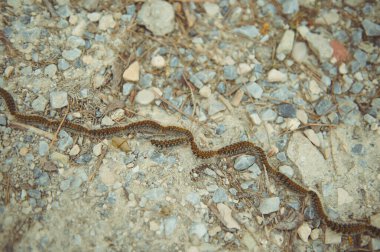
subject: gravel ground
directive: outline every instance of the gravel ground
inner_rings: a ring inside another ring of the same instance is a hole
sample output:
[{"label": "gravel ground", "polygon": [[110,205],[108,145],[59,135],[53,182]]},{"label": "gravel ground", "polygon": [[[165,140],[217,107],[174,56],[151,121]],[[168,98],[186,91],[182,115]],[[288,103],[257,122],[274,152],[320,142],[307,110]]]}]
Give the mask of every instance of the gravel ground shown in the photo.
[{"label": "gravel ground", "polygon": [[[380,228],[380,127],[380,55],[380,2],[356,0],[321,1],[273,0],[241,1],[130,1],[9,0],[0,2],[0,86],[12,93],[20,111],[58,119],[65,119],[93,128],[107,127],[145,119],[154,120],[164,125],[177,125],[191,130],[202,149],[213,149],[244,140],[249,140],[262,147],[270,156],[270,162],[283,173],[320,193],[330,218],[342,221],[365,220]],[[17,124],[9,118],[4,103],[0,100],[0,245],[2,251],[317,251],[365,251],[380,250],[380,240],[365,235],[349,236],[333,232],[322,223],[307,198],[303,198],[267,177],[250,155],[206,161],[195,158],[187,145],[160,150],[149,143],[152,136],[140,134],[104,139],[93,139],[63,130],[59,132]],[[195,179],[189,174],[193,169],[205,163],[211,165]]]}]

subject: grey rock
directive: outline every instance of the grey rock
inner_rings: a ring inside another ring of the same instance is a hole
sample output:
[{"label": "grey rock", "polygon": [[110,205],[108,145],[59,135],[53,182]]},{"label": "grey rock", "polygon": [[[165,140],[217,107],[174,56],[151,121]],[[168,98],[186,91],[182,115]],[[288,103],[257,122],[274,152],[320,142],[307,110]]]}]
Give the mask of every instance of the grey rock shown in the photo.
[{"label": "grey rock", "polygon": [[210,101],[210,102],[208,110],[208,114],[211,116],[217,113],[225,110],[226,108],[224,104],[218,101],[214,100]]},{"label": "grey rock", "polygon": [[72,13],[68,5],[62,5],[58,7],[57,11],[56,11],[58,15],[62,18],[66,18],[70,16]]},{"label": "grey rock", "polygon": [[79,188],[82,184],[83,182],[81,178],[79,177],[74,177],[72,181],[71,182],[71,187],[74,188]]},{"label": "grey rock", "polygon": [[242,171],[247,169],[253,165],[255,164],[256,158],[254,156],[242,155],[235,159],[234,166],[235,169],[239,171]]},{"label": "grey rock", "polygon": [[279,115],[285,118],[295,118],[296,116],[296,110],[293,104],[285,103],[278,105],[278,111]]},{"label": "grey rock", "polygon": [[50,93],[50,102],[52,109],[57,109],[62,108],[68,105],[67,92],[63,91],[54,91]]},{"label": "grey rock", "polygon": [[63,191],[65,191],[70,188],[71,180],[72,179],[67,179],[62,181],[61,181],[60,185],[60,189]]},{"label": "grey rock", "polygon": [[34,100],[33,99],[32,106],[33,110],[37,112],[41,112],[45,111],[46,105],[48,104],[48,100],[45,97],[41,96],[37,96],[39,97]]},{"label": "grey rock", "polygon": [[217,86],[217,91],[221,94],[225,94],[226,92],[226,86],[224,82],[220,82]]},{"label": "grey rock", "polygon": [[194,75],[204,84],[205,84],[212,80],[216,75],[216,72],[211,70],[203,70],[198,72]]},{"label": "grey rock", "polygon": [[165,235],[168,236],[174,233],[177,223],[177,217],[175,216],[172,216],[165,218],[163,222],[164,226]]},{"label": "grey rock", "polygon": [[201,223],[193,223],[191,226],[189,231],[190,235],[195,235],[200,239],[206,235],[207,235],[207,228],[205,224]]},{"label": "grey rock", "polygon": [[40,199],[41,197],[41,192],[39,190],[33,189],[29,189],[28,191],[28,195],[33,198],[36,199]]},{"label": "grey rock", "polygon": [[152,74],[148,73],[149,74],[144,74],[140,80],[140,84],[142,88],[147,88],[152,86],[152,84],[154,77]]},{"label": "grey rock", "polygon": [[202,81],[195,75],[194,74],[190,74],[190,78],[189,79],[191,82],[192,83],[199,89],[203,87],[204,85]]},{"label": "grey rock", "polygon": [[83,98],[88,98],[89,94],[89,89],[85,88],[83,89],[81,89],[79,95],[80,93],[80,97]]},{"label": "grey rock", "polygon": [[243,26],[233,29],[233,32],[236,33],[240,34],[252,39],[253,38],[257,37],[260,33],[258,29],[255,26],[251,25],[246,25],[248,26]]},{"label": "grey rock", "polygon": [[225,125],[221,124],[219,124],[216,129],[215,132],[217,135],[222,135],[226,130]]},{"label": "grey rock", "polygon": [[367,35],[368,36],[380,36],[380,25],[373,22],[367,19],[364,19],[362,22],[362,24],[364,28]]},{"label": "grey rock", "polygon": [[260,118],[265,121],[274,121],[277,117],[277,113],[271,109],[269,108],[265,110],[261,113]]},{"label": "grey rock", "polygon": [[362,37],[363,31],[360,27],[359,29],[355,29],[352,31],[352,35],[351,39],[353,44],[355,45],[359,45],[362,41]]},{"label": "grey rock", "polygon": [[299,11],[299,7],[298,0],[285,0],[283,1],[282,2],[282,13],[285,14],[293,14],[298,12]]},{"label": "grey rock", "polygon": [[39,147],[38,152],[40,156],[44,156],[48,154],[49,148],[49,144],[45,141],[40,141],[39,143]]},{"label": "grey rock", "polygon": [[334,186],[333,185],[332,183],[327,183],[329,184],[323,184],[322,189],[322,193],[324,197],[327,197],[331,195],[333,191]]},{"label": "grey rock", "polygon": [[330,99],[324,98],[316,105],[315,110],[316,112],[319,116],[324,115],[331,109],[333,105]]},{"label": "grey rock", "polygon": [[256,99],[260,99],[263,93],[263,88],[262,90],[261,86],[256,83],[252,82],[253,83],[249,83],[246,87],[246,90],[250,96],[251,96]]},{"label": "grey rock", "polygon": [[128,96],[130,94],[134,87],[134,84],[132,83],[127,83],[123,84],[123,89],[122,91],[123,95]]},{"label": "grey rock", "polygon": [[165,191],[162,187],[158,187],[149,190],[145,192],[144,192],[143,196],[149,200],[154,200],[156,201],[163,200],[163,199],[165,196]]},{"label": "grey rock", "polygon": [[186,197],[186,201],[187,201],[193,205],[194,205],[194,206],[199,204],[200,202],[200,197],[198,193],[194,192],[191,192],[187,194]]},{"label": "grey rock", "polygon": [[262,214],[268,214],[279,210],[280,202],[280,198],[278,197],[272,197],[270,198],[266,198],[262,199],[260,203],[259,210]]},{"label": "grey rock", "polygon": [[84,154],[79,156],[75,161],[77,164],[84,164],[89,163],[92,159],[92,154],[88,153],[86,153]]},{"label": "grey rock", "polygon": [[254,164],[248,168],[248,170],[250,173],[250,177],[254,179],[256,179],[261,173],[260,167],[255,163],[256,164]]},{"label": "grey rock", "polygon": [[357,155],[364,155],[365,151],[365,149],[363,145],[364,144],[356,144],[352,147],[351,151],[353,151],[351,152]]},{"label": "grey rock", "polygon": [[46,186],[50,183],[50,179],[48,173],[44,172],[42,172],[40,176],[36,179],[36,184],[40,186]]},{"label": "grey rock", "polygon": [[69,38],[68,36],[67,42],[68,46],[70,46],[72,48],[81,47],[85,47],[86,44],[84,39],[81,38],[77,36],[70,36]]},{"label": "grey rock", "polygon": [[224,73],[224,78],[227,80],[234,80],[238,77],[237,70],[236,66],[230,65],[226,66],[225,65],[223,69]]},{"label": "grey rock", "polygon": [[62,129],[59,133],[59,137],[58,146],[59,150],[64,151],[65,151],[70,147],[73,145],[73,139],[68,133],[63,130]]},{"label": "grey rock", "polygon": [[158,0],[152,0],[144,3],[141,8],[137,16],[137,20],[138,24],[143,25],[155,35],[158,36],[163,36],[173,31],[175,24],[175,19],[174,9],[170,3],[164,1]]},{"label": "grey rock", "polygon": [[279,161],[284,162],[288,159],[287,158],[285,152],[279,152],[276,156]]},{"label": "grey rock", "polygon": [[294,174],[294,171],[292,167],[285,165],[279,167],[279,171],[285,175],[290,178],[292,178]]},{"label": "grey rock", "polygon": [[228,197],[224,189],[222,188],[218,188],[213,194],[213,195],[212,199],[214,203],[222,203],[227,201],[228,199]]},{"label": "grey rock", "polygon": [[316,214],[314,208],[315,207],[307,206],[304,211],[304,214],[305,220],[313,220],[315,218]]},{"label": "grey rock", "polygon": [[70,64],[64,59],[59,59],[58,62],[58,69],[62,71],[63,71],[67,70],[70,66]]},{"label": "grey rock", "polygon": [[[295,95],[295,93],[291,91],[285,86],[284,86],[271,92],[270,96],[277,99],[281,101],[285,101],[290,99],[294,97]],[[280,103],[279,101],[278,103]]]},{"label": "grey rock", "polygon": [[29,66],[22,68],[21,72],[23,74],[21,75],[30,76],[32,74],[33,70],[31,66]]},{"label": "grey rock", "polygon": [[80,49],[74,48],[75,49],[65,50],[62,52],[62,57],[67,60],[69,61],[73,61],[80,57],[82,52],[81,51]]},{"label": "grey rock", "polygon": [[3,115],[0,115],[0,126],[6,126],[7,124],[7,117]]},{"label": "grey rock", "polygon": [[49,64],[44,70],[44,74],[50,77],[54,77],[57,71],[57,66],[54,64]]}]

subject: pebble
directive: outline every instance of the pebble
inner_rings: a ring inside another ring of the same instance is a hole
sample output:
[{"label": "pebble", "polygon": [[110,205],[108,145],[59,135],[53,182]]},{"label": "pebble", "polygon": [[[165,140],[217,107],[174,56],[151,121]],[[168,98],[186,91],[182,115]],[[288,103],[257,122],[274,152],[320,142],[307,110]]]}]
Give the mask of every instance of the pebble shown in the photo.
[{"label": "pebble", "polygon": [[337,188],[338,198],[338,204],[339,206],[344,204],[348,204],[352,202],[353,202],[353,197],[351,196],[350,195],[347,191],[342,188]]},{"label": "pebble", "polygon": [[211,95],[211,88],[208,86],[202,86],[204,87],[200,88],[199,92],[201,96],[205,98],[209,98]]},{"label": "pebble", "polygon": [[261,113],[261,115],[260,116],[262,120],[267,121],[274,121],[277,117],[277,113],[273,110],[269,108],[265,110]]},{"label": "pebble", "polygon": [[281,1],[282,7],[282,13],[285,14],[293,14],[298,12],[299,11],[299,7],[298,0],[284,0],[286,1]]},{"label": "pebble", "polygon": [[101,125],[106,126],[111,126],[115,124],[115,122],[108,116],[104,116],[101,121]]},{"label": "pebble", "polygon": [[256,99],[260,99],[263,93],[263,88],[262,90],[261,86],[254,82],[250,82],[246,87],[246,90],[250,96],[251,96]]},{"label": "pebble", "polygon": [[255,112],[253,113],[252,113],[248,116],[250,116],[250,118],[255,125],[260,125],[262,121],[261,120],[260,116]]},{"label": "pebble", "polygon": [[63,130],[62,129],[59,133],[59,137],[58,146],[59,150],[64,151],[66,151],[73,143],[73,139],[68,133]]},{"label": "pebble", "polygon": [[92,22],[96,22],[100,20],[101,16],[101,14],[97,12],[95,12],[87,14],[87,18]]},{"label": "pebble", "polygon": [[93,150],[93,154],[96,156],[100,156],[100,155],[102,151],[102,143],[97,143],[99,144],[94,145]]},{"label": "pebble", "polygon": [[44,74],[50,77],[50,78],[54,77],[57,71],[57,66],[54,64],[49,64],[46,68],[45,66],[44,73]]},{"label": "pebble", "polygon": [[38,152],[40,156],[46,156],[44,155],[48,154],[49,148],[49,144],[45,141],[40,141],[39,143],[39,147]]},{"label": "pebble", "polygon": [[301,63],[307,61],[308,55],[308,49],[306,43],[302,42],[296,42],[293,47],[292,53],[292,57],[296,62]]},{"label": "pebble", "polygon": [[226,108],[226,106],[222,103],[214,99],[212,99],[209,104],[208,110],[208,114],[211,116],[217,113],[225,110]]},{"label": "pebble", "polygon": [[130,94],[134,87],[134,84],[132,83],[126,83],[124,84],[123,85],[122,92],[124,96],[128,96]]},{"label": "pebble", "polygon": [[103,31],[105,31],[110,28],[112,28],[111,29],[115,27],[116,23],[113,18],[112,14],[108,14],[100,18],[99,23],[99,24],[98,28]]},{"label": "pebble", "polygon": [[136,61],[135,61],[124,71],[123,75],[123,79],[126,81],[130,81],[135,82],[139,81],[139,77],[140,67],[139,63]]},{"label": "pebble", "polygon": [[257,37],[260,33],[258,29],[255,26],[251,25],[245,25],[247,26],[243,26],[236,28],[233,29],[233,32],[247,37],[251,39]]},{"label": "pebble", "polygon": [[153,57],[151,61],[151,65],[156,68],[161,69],[159,68],[164,68],[166,66],[166,62],[164,58],[160,55],[157,55]]},{"label": "pebble", "polygon": [[287,74],[283,73],[278,70],[274,69],[271,69],[268,73],[267,80],[270,82],[286,82],[288,79]]},{"label": "pebble", "polygon": [[139,91],[136,96],[135,99],[136,102],[142,105],[147,105],[154,101],[155,97],[155,94],[151,91],[153,90],[148,89],[144,89],[140,91]]},{"label": "pebble", "polygon": [[189,231],[190,235],[195,235],[200,239],[207,234],[207,228],[205,224],[201,223],[193,223],[191,226]]},{"label": "pebble", "polygon": [[238,66],[237,71],[239,75],[244,75],[248,73],[252,70],[252,67],[246,63],[240,63]]},{"label": "pebble", "polygon": [[315,112],[320,116],[324,115],[328,112],[329,112],[333,105],[330,99],[324,98],[315,106]]},{"label": "pebble", "polygon": [[0,115],[0,126],[6,126],[7,124],[7,117],[4,115]]},{"label": "pebble", "polygon": [[172,216],[165,218],[163,222],[164,226],[165,235],[168,236],[169,236],[174,233],[175,229],[177,225],[177,217],[175,216]]},{"label": "pebble", "polygon": [[224,73],[224,78],[227,80],[234,80],[238,77],[237,70],[236,66],[232,65],[227,65],[226,67],[225,65],[223,69]]},{"label": "pebble", "polygon": [[48,100],[44,97],[42,96],[38,96],[34,101],[33,99],[32,106],[33,110],[37,112],[41,112],[45,111],[46,105],[48,104]]},{"label": "pebble", "polygon": [[220,9],[218,5],[218,4],[213,3],[209,3],[207,2],[203,4],[204,10],[205,8],[206,14],[210,17],[218,17],[220,14]]},{"label": "pebble", "polygon": [[200,202],[200,195],[198,193],[194,192],[191,192],[186,195],[186,201],[187,201],[193,205],[194,206],[198,205]]},{"label": "pebble", "polygon": [[297,230],[297,233],[301,239],[303,241],[307,243],[308,241],[308,239],[311,233],[311,229],[308,224],[304,222]]},{"label": "pebble", "polygon": [[295,34],[296,33],[292,30],[286,30],[282,37],[282,38],[277,48],[276,53],[276,54],[278,58],[280,54],[287,55],[292,51],[294,42]]},{"label": "pebble", "polygon": [[235,169],[239,171],[242,171],[247,169],[252,166],[255,162],[256,158],[254,156],[242,155],[235,159],[234,166]]},{"label": "pebble", "polygon": [[311,129],[307,129],[303,131],[306,136],[315,146],[320,147],[320,141],[316,133]]},{"label": "pebble", "polygon": [[57,109],[62,108],[68,105],[68,103],[67,92],[63,91],[54,91],[50,93],[50,104],[52,108],[53,109]]},{"label": "pebble", "polygon": [[279,210],[280,200],[280,198],[278,197],[272,197],[270,198],[266,198],[262,199],[260,203],[259,210],[262,214],[268,214]]},{"label": "pebble", "polygon": [[317,24],[321,24],[330,25],[337,23],[339,21],[340,17],[336,9],[332,9],[327,12],[322,13],[315,21]]},{"label": "pebble", "polygon": [[71,156],[75,156],[79,154],[80,150],[80,148],[78,144],[76,144],[70,149],[69,154]]},{"label": "pebble", "polygon": [[279,171],[285,175],[290,178],[292,178],[294,174],[294,172],[293,168],[287,165],[284,165],[279,167]]},{"label": "pebble", "polygon": [[285,103],[278,105],[278,114],[283,117],[286,118],[295,118],[296,116],[296,110],[293,104]]},{"label": "pebble", "polygon": [[57,152],[53,152],[52,154],[51,152],[50,158],[52,161],[57,163],[60,164],[64,165],[64,166],[68,164],[69,160],[69,157],[63,154]]},{"label": "pebble", "polygon": [[326,38],[319,34],[315,34],[310,32],[308,28],[304,26],[301,26],[297,28],[297,30],[301,35],[308,43],[311,49],[319,58],[320,62],[325,62],[329,60],[332,56],[333,52],[333,50],[329,42]]},{"label": "pebble", "polygon": [[325,232],[325,236],[324,243],[327,244],[340,244],[341,242],[341,237],[342,237],[341,233],[337,233],[329,228],[327,228]]},{"label": "pebble", "polygon": [[214,203],[222,203],[228,201],[228,197],[224,189],[222,188],[218,188],[213,194],[212,199]]},{"label": "pebble", "polygon": [[153,81],[154,77],[153,75],[148,73],[149,74],[144,74],[141,79],[140,82],[140,86],[143,88],[147,88],[152,86]]},{"label": "pebble", "polygon": [[310,236],[311,239],[313,240],[317,240],[319,237],[320,230],[317,228],[316,228],[312,230]]},{"label": "pebble", "polygon": [[153,188],[145,192],[144,193],[143,195],[146,199],[154,201],[159,201],[164,199],[165,197],[165,190],[161,187],[156,187],[158,188]]},{"label": "pebble", "polygon": [[241,229],[240,226],[235,219],[231,216],[232,211],[228,206],[222,203],[218,203],[217,206],[220,216],[220,221],[229,229],[235,229],[239,230]]},{"label": "pebble", "polygon": [[368,36],[380,36],[380,25],[373,22],[367,19],[364,19],[362,22],[362,24],[364,28],[367,35]]},{"label": "pebble", "polygon": [[297,110],[296,112],[296,116],[298,120],[302,122],[303,124],[307,124],[308,122],[308,117],[307,113],[303,110]]},{"label": "pebble", "polygon": [[80,52],[82,51],[76,48],[73,49],[65,50],[63,50],[62,55],[63,58],[69,61],[73,61],[80,57],[82,52]]},{"label": "pebble", "polygon": [[60,189],[63,191],[65,191],[70,188],[71,180],[72,179],[65,179],[67,180],[62,180],[60,184]]},{"label": "pebble", "polygon": [[48,173],[44,172],[42,172],[36,180],[36,184],[40,186],[46,186],[50,183],[50,179]]},{"label": "pebble", "polygon": [[173,31],[175,26],[175,18],[174,9],[171,4],[165,1],[159,0],[152,0],[146,2],[142,5],[141,10],[138,12],[137,19],[138,24],[143,25],[155,35],[158,36],[163,36]]},{"label": "pebble", "polygon": [[58,62],[58,69],[62,71],[63,71],[67,70],[70,66],[70,64],[64,59],[59,59]]}]

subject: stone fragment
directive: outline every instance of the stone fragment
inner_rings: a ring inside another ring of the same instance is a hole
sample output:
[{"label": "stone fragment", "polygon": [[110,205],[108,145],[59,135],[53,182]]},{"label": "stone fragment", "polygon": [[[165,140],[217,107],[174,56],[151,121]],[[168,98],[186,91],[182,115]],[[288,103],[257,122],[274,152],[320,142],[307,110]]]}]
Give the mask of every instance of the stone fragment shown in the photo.
[{"label": "stone fragment", "polygon": [[283,73],[278,70],[274,69],[271,69],[268,73],[267,80],[270,82],[283,82],[287,81],[287,74]]},{"label": "stone fragment", "polygon": [[306,136],[315,146],[320,147],[320,141],[316,133],[311,129],[307,129],[303,131]]},{"label": "stone fragment", "polygon": [[338,205],[342,205],[348,203],[346,204],[353,202],[353,197],[351,196],[350,195],[347,191],[342,188],[337,188],[338,196]]},{"label": "stone fragment", "polygon": [[166,62],[164,58],[161,55],[157,55],[153,57],[151,61],[151,65],[156,68],[162,68],[166,66]]},{"label": "stone fragment", "polygon": [[308,241],[308,239],[311,233],[311,229],[308,224],[309,223],[304,223],[297,229],[297,233],[301,239],[303,241],[307,243]]},{"label": "stone fragment", "polygon": [[270,198],[266,198],[262,199],[260,203],[259,210],[262,214],[268,214],[279,210],[280,200],[280,198],[278,197],[272,197]]},{"label": "stone fragment", "polygon": [[104,31],[110,28],[114,28],[116,24],[111,13],[100,18],[99,22],[99,26],[98,26],[100,30]]},{"label": "stone fragment", "polygon": [[286,30],[282,37],[282,38],[277,48],[276,52],[277,56],[280,54],[288,55],[292,50],[295,36],[295,34],[293,30]]},{"label": "stone fragment", "polygon": [[52,109],[57,109],[62,108],[68,105],[67,92],[63,91],[54,91],[50,93],[50,102]]},{"label": "stone fragment", "polygon": [[308,57],[308,51],[306,43],[302,42],[296,42],[293,47],[292,53],[292,57],[296,62],[301,63],[306,61]]},{"label": "stone fragment", "polygon": [[342,237],[341,233],[337,233],[329,228],[327,228],[325,232],[325,236],[324,243],[327,244],[340,244],[341,242],[341,237]]},{"label": "stone fragment", "polygon": [[240,226],[237,222],[232,216],[231,214],[232,210],[229,207],[222,203],[217,204],[217,206],[220,216],[220,221],[229,229],[235,229],[240,230]]},{"label": "stone fragment", "polygon": [[135,61],[124,71],[123,75],[123,79],[126,81],[130,81],[135,82],[139,81],[140,67],[138,62],[136,61]]},{"label": "stone fragment", "polygon": [[380,36],[380,25],[373,22],[367,19],[364,19],[362,22],[362,24],[364,28],[367,35],[368,36]]}]

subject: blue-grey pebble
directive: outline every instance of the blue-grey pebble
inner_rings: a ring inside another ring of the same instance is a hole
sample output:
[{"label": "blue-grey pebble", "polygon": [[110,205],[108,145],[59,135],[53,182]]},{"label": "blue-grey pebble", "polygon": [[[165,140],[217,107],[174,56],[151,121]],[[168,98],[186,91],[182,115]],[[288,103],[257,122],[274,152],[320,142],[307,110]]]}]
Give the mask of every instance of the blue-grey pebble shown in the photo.
[{"label": "blue-grey pebble", "polygon": [[321,116],[326,114],[330,110],[333,105],[330,99],[326,98],[324,98],[316,105],[315,110],[317,114],[317,115]]},{"label": "blue-grey pebble", "polygon": [[222,188],[218,188],[213,194],[212,199],[214,203],[222,203],[227,201],[228,199],[228,197],[224,189]]},{"label": "blue-grey pebble", "polygon": [[70,64],[64,59],[59,59],[58,62],[58,69],[62,71],[63,71],[67,70],[70,66]]},{"label": "blue-grey pebble", "polygon": [[40,199],[41,197],[41,192],[39,190],[35,189],[29,189],[28,191],[28,195],[33,198],[36,199]]},{"label": "blue-grey pebble", "polygon": [[236,66],[232,65],[227,65],[229,66],[224,66],[223,70],[224,72],[224,78],[227,80],[234,80],[238,77],[237,70]]},{"label": "blue-grey pebble", "polygon": [[285,118],[295,118],[296,116],[296,110],[293,104],[285,103],[278,105],[278,111],[279,115]]}]

